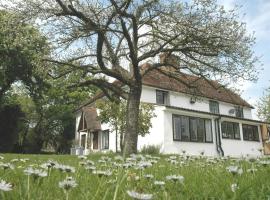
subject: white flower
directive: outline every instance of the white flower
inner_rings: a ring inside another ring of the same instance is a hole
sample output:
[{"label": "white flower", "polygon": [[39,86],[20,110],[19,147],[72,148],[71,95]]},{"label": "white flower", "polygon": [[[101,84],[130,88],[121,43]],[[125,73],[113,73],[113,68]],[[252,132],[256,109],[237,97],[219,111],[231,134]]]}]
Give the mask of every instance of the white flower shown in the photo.
[{"label": "white flower", "polygon": [[88,158],[85,156],[78,156],[78,158],[82,160],[86,160]]},{"label": "white flower", "polygon": [[145,174],[144,177],[148,179],[151,179],[155,177],[151,174]]},{"label": "white flower", "polygon": [[258,162],[260,163],[260,164],[264,166],[270,165],[270,160],[263,160]]},{"label": "white flower", "polygon": [[0,160],[3,160],[5,158],[2,156],[0,156]]},{"label": "white flower", "polygon": [[59,187],[62,188],[67,191],[71,189],[72,188],[74,188],[78,185],[75,180],[71,177],[68,177],[64,180],[59,182]]},{"label": "white flower", "polygon": [[235,183],[234,182],[231,186],[231,188],[232,192],[236,192],[237,189],[239,189],[238,185]]},{"label": "white flower", "polygon": [[152,163],[147,161],[140,161],[137,165],[136,167],[140,169],[148,167],[151,167],[152,165]]},{"label": "white flower", "polygon": [[154,195],[150,194],[139,193],[133,190],[131,191],[128,190],[127,192],[129,196],[133,198],[133,199],[142,200],[150,200],[154,197],[152,196]]},{"label": "white flower", "polygon": [[15,159],[17,158],[13,159],[9,162],[18,162],[19,160],[20,159]]},{"label": "white flower", "polygon": [[161,186],[165,185],[165,182],[163,181],[154,181],[154,185],[158,185]]},{"label": "white flower", "polygon": [[184,177],[179,175],[178,176],[176,175],[169,175],[171,176],[166,176],[167,181],[168,180],[179,181],[181,183],[185,182],[184,181]]},{"label": "white flower", "polygon": [[58,169],[63,172],[70,172],[74,173],[75,172],[75,168],[67,165],[57,164],[53,167],[57,169]]},{"label": "white flower", "polygon": [[107,171],[97,170],[93,170],[93,172],[91,173],[96,174],[99,176],[111,176],[112,174],[112,172],[108,170]]},{"label": "white flower", "polygon": [[237,166],[230,166],[226,168],[228,171],[234,175],[239,174],[240,176],[243,172],[243,169]]},{"label": "white flower", "polygon": [[122,156],[118,155],[113,158],[118,161],[123,161],[124,159]]},{"label": "white flower", "polygon": [[31,167],[30,167],[26,169],[25,168],[24,173],[29,176],[31,175],[35,178],[40,177],[46,177],[48,175],[47,172],[39,169],[34,169]]},{"label": "white flower", "polygon": [[14,169],[14,166],[12,164],[8,163],[0,163],[0,168],[3,168],[4,170],[9,169]]},{"label": "white flower", "polygon": [[0,181],[0,190],[5,191],[10,191],[14,188],[13,187],[11,184],[6,182],[7,181],[1,180]]}]

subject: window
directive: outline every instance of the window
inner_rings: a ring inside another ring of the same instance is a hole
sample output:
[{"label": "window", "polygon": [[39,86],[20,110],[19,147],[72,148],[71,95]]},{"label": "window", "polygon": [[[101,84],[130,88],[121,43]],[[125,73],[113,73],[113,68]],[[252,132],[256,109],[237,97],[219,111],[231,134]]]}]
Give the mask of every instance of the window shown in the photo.
[{"label": "window", "polygon": [[109,130],[105,130],[103,131],[102,132],[102,149],[109,149]]},{"label": "window", "polygon": [[219,114],[219,103],[216,101],[214,101],[210,100],[209,103],[210,112],[213,113]]},{"label": "window", "polygon": [[157,90],[156,91],[156,103],[159,104],[163,104],[168,105],[169,103],[169,96],[167,91]]},{"label": "window", "polygon": [[222,134],[222,138],[235,139],[240,139],[240,134],[239,123],[223,121],[221,124]]},{"label": "window", "polygon": [[243,132],[243,138],[244,140],[255,141],[259,141],[258,126],[252,125],[243,124],[242,126]]},{"label": "window", "polygon": [[243,108],[238,106],[236,107],[235,108],[235,116],[240,118],[244,118],[243,112]]},{"label": "window", "polygon": [[194,117],[175,115],[173,115],[173,139],[175,140],[182,141],[203,142],[213,142],[212,135],[211,120],[207,119],[200,118]]}]

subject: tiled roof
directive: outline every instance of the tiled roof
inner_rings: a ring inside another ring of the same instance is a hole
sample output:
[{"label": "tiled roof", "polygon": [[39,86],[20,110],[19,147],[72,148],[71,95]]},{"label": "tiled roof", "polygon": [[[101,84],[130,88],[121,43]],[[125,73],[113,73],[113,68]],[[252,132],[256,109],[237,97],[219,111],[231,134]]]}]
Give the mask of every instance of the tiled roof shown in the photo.
[{"label": "tiled roof", "polygon": [[[168,90],[183,93],[193,95],[201,97],[205,97],[210,99],[215,100],[246,107],[255,108],[251,105],[234,92],[224,87],[216,81],[208,80],[203,79],[196,76],[182,73],[176,75],[175,74],[176,78],[172,78],[157,70],[152,70],[145,75],[142,80],[143,84],[144,85],[166,90]],[[101,92],[100,92],[88,101],[78,108],[79,109],[85,106],[94,102],[98,99],[103,97],[105,95]],[[146,68],[150,66],[147,62],[142,67]],[[116,85],[120,81],[115,81]]]}]

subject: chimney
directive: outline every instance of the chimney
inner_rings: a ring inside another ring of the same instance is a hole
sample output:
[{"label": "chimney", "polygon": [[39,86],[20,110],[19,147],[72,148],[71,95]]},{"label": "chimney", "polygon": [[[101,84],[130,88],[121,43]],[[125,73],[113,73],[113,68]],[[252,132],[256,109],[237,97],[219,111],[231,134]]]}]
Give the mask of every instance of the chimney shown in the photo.
[{"label": "chimney", "polygon": [[174,72],[180,71],[177,69],[175,69],[175,67],[179,67],[180,63],[179,61],[179,57],[170,53],[163,53],[159,55],[160,61],[160,63],[164,63],[169,65],[166,66],[166,65],[161,68],[162,69],[165,71]]}]

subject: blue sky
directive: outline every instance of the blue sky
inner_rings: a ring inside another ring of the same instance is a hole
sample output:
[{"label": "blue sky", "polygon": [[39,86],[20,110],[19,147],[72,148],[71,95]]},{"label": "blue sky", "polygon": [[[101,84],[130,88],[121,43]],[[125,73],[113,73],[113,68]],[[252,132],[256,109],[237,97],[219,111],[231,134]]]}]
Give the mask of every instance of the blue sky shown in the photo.
[{"label": "blue sky", "polygon": [[[263,65],[262,68],[259,64],[257,67],[259,69],[264,68],[259,71],[259,75],[257,83],[250,82],[246,82],[239,88],[243,91],[241,96],[254,106],[256,107],[258,100],[262,97],[265,92],[266,88],[270,88],[270,53],[269,55],[270,49],[270,0],[218,0],[219,4],[224,5],[225,9],[232,9],[236,5],[242,5],[242,8],[240,10],[240,14],[246,14],[243,17],[243,21],[247,23],[247,30],[251,33],[255,30],[256,43],[253,50],[257,56],[261,57],[260,60]],[[256,108],[253,112],[253,117],[256,118]]]}]

